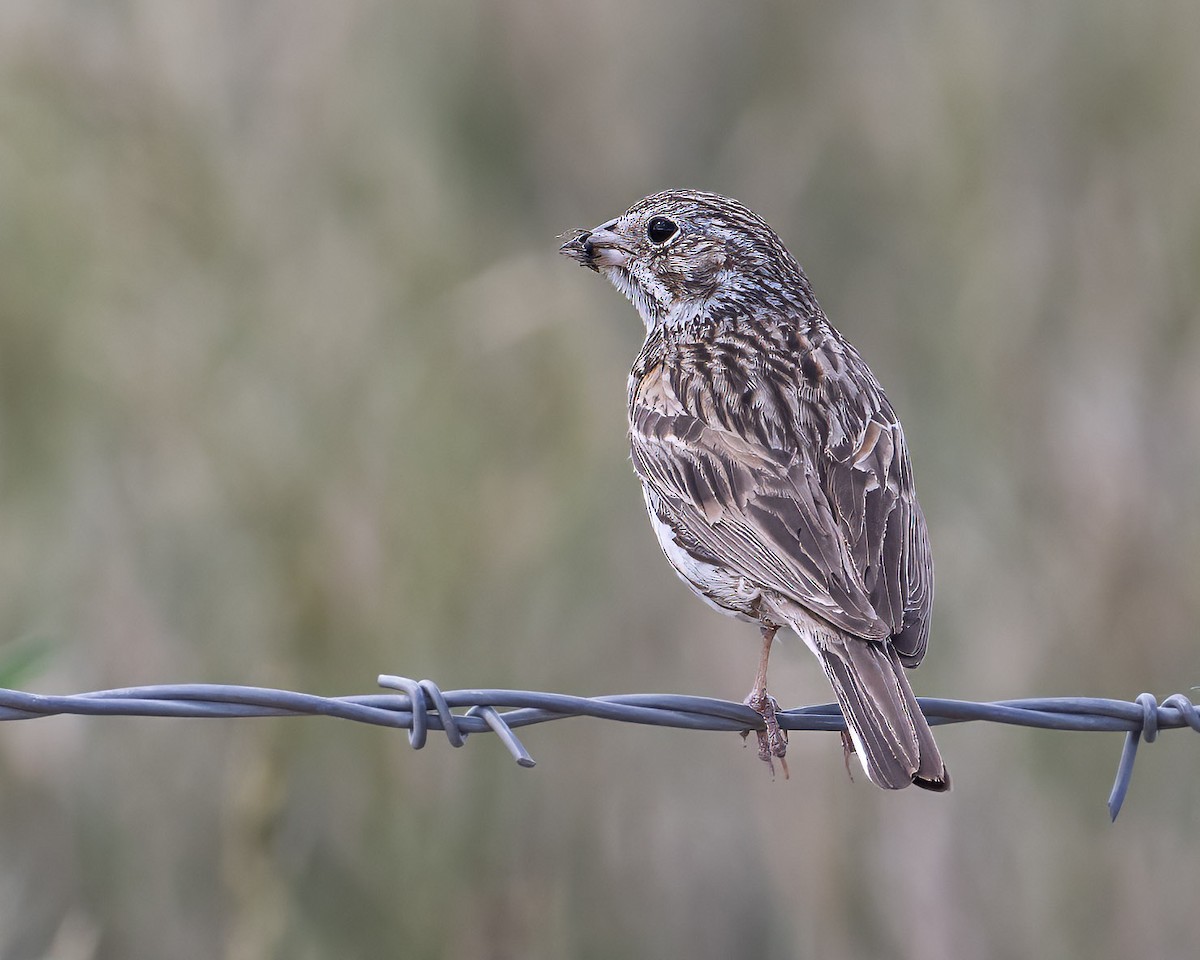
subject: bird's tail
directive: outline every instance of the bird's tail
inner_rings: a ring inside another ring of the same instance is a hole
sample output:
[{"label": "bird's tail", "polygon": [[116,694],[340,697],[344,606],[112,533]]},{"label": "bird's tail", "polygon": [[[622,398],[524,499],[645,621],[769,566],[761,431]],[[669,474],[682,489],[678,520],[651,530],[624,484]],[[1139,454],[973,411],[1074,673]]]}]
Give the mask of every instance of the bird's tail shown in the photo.
[{"label": "bird's tail", "polygon": [[897,655],[889,643],[825,634],[817,646],[818,655],[835,692],[858,756],[870,780],[885,789],[900,789],[912,784],[933,791],[950,790],[950,778],[928,724],[915,699]]}]

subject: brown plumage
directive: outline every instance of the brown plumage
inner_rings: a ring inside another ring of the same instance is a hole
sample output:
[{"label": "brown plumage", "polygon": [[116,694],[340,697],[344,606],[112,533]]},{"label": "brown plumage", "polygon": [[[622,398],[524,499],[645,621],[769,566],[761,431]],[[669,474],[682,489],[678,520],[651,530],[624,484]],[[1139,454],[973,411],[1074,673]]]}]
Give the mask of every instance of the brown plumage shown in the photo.
[{"label": "brown plumage", "polygon": [[670,563],[695,592],[722,612],[761,624],[763,643],[758,675],[748,702],[765,717],[759,753],[766,760],[786,754],[786,736],[775,719],[775,703],[766,693],[767,655],[778,627],[795,629],[820,660],[848,723],[849,740],[871,780],[885,788],[949,789],[949,776],[903,672],[925,654],[932,598],[932,564],[924,518],[917,501],[902,428],[882,389],[861,357],[824,316],[800,267],[765,221],[735,201],[705,193],[675,189],[646,198],[600,228],[576,231],[561,252],[604,275],[635,304],[648,333],[630,376],[629,409],[632,461],[643,486],[650,521]]}]

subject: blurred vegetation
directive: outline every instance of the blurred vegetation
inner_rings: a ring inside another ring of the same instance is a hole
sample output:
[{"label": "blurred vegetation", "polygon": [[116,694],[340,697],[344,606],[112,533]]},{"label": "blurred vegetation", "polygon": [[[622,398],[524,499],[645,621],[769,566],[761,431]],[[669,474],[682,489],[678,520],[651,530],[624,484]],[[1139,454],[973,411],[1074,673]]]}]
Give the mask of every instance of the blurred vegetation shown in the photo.
[{"label": "blurred vegetation", "polygon": [[[695,602],[659,557],[625,456],[624,387],[641,326],[614,290],[554,255],[559,231],[608,219],[644,194],[675,184],[728,192],[765,215],[805,266],[828,313],[869,359],[904,418],[939,568],[931,657],[913,679],[919,693],[969,698],[1185,691],[1200,681],[1200,6],[1192,2],[919,3],[345,2],[336,4],[19,1],[0,7],[0,663],[5,679],[52,693],[180,679],[275,684],[330,694],[368,691],[380,671],[432,677],[444,686],[516,686],[585,693],[663,690],[741,698],[753,678],[756,634]],[[0,728],[0,958],[611,957],[1184,957],[1200,950],[1200,811],[1194,801],[1200,753],[1185,733],[1145,749],[1122,820],[1110,828],[1103,807],[1120,739],[974,726],[939,733],[957,788],[950,796],[890,795],[846,778],[836,737],[793,737],[791,782],[772,783],[739,739],[572,721],[528,733],[539,768],[522,772],[487,738],[410,755],[402,735],[323,721],[222,722],[58,719]],[[791,642],[773,659],[773,690],[787,705],[829,698],[808,654]]]}]

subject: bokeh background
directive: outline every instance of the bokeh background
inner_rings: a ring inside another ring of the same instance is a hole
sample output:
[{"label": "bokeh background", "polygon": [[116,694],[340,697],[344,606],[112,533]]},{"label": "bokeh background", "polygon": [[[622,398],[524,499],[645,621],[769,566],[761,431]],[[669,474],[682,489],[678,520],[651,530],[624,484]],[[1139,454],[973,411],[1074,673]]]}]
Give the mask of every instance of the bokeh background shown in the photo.
[{"label": "bokeh background", "polygon": [[[625,378],[642,333],[634,311],[600,279],[555,256],[558,232],[607,220],[644,194],[678,184],[734,194],[768,218],[805,266],[828,313],[868,358],[904,418],[939,571],[930,657],[913,679],[919,693],[967,698],[1188,692],[1200,678],[1200,7],[1193,0],[808,4],[543,0],[383,3],[14,0],[0,6],[0,678],[45,693],[183,680],[279,685],[328,695],[370,692],[378,672],[432,677],[443,686],[512,686],[584,694],[666,690],[741,699],[753,679],[757,633],[695,602],[658,554],[625,453]],[[1121,738],[974,725],[940,729],[956,791],[889,795],[846,776],[836,735],[793,735],[790,782],[774,782],[738,738],[571,720],[525,732],[539,767],[520,771],[490,737],[409,753],[403,734],[327,720],[202,721],[59,719],[0,727],[0,958],[298,958],[811,957],[970,958],[1195,956],[1200,948],[1200,755],[1193,734],[1173,733],[1143,751],[1125,812],[1110,826],[1104,808]],[[793,639],[773,657],[773,690],[787,706],[830,698],[811,658]]]}]

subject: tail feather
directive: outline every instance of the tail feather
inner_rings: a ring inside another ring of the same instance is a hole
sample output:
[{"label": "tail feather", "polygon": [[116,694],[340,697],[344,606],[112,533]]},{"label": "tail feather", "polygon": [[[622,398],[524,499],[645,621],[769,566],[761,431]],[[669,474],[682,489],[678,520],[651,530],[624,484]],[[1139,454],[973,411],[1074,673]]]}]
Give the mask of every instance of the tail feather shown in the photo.
[{"label": "tail feather", "polygon": [[934,791],[950,790],[950,779],[928,724],[915,699],[897,655],[890,644],[825,633],[816,646],[823,667],[834,689],[851,737],[868,777],[879,786],[889,789],[900,789],[912,784]]}]

